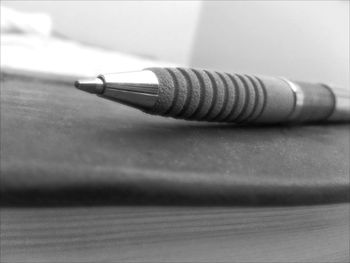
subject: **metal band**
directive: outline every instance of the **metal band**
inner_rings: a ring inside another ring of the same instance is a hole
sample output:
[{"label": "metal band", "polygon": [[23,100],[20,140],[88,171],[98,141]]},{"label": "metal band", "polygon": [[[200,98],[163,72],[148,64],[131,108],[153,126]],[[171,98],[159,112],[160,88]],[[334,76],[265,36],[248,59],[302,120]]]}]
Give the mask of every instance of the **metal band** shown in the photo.
[{"label": "metal band", "polygon": [[341,89],[328,86],[327,86],[332,92],[334,96],[335,102],[334,109],[333,111],[328,118],[329,121],[333,121],[337,122],[344,121],[350,121],[350,90],[345,89]]},{"label": "metal band", "polygon": [[330,112],[326,118],[326,120],[330,118],[334,113],[336,109],[337,101],[337,100],[336,96],[331,87],[325,84],[320,83],[321,86],[328,90],[331,95],[332,100],[333,104],[332,102],[332,108]]},{"label": "metal band", "polygon": [[293,108],[291,112],[287,118],[288,121],[297,121],[300,115],[304,105],[304,99],[305,97],[303,91],[300,86],[295,83],[284,78],[279,78],[282,80],[287,83],[291,90],[292,90],[294,97],[294,104]]}]

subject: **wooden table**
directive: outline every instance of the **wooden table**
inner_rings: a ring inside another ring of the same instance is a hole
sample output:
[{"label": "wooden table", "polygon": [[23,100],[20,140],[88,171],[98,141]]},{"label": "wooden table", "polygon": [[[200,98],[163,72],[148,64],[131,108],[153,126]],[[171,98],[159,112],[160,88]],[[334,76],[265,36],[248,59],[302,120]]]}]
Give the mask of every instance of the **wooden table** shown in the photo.
[{"label": "wooden table", "polygon": [[275,126],[248,127],[180,121],[147,115],[136,110],[76,90],[70,82],[3,73],[1,79],[1,258],[10,262],[42,262],[121,261],[195,262],[214,261],[245,262],[320,261],[348,260],[349,184],[349,124],[335,125]]}]

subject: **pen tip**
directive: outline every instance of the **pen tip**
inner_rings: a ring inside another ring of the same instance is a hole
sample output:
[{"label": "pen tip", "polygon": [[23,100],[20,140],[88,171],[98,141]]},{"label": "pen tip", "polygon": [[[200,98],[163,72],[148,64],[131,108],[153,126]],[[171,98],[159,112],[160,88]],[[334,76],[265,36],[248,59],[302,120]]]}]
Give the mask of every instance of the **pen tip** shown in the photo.
[{"label": "pen tip", "polygon": [[95,94],[99,94],[103,92],[104,84],[102,80],[98,78],[95,79],[79,80],[78,80],[74,82],[74,86],[79,89],[84,91],[87,92]]},{"label": "pen tip", "polygon": [[79,88],[80,82],[79,81],[75,81],[74,84],[75,87],[78,88]]}]

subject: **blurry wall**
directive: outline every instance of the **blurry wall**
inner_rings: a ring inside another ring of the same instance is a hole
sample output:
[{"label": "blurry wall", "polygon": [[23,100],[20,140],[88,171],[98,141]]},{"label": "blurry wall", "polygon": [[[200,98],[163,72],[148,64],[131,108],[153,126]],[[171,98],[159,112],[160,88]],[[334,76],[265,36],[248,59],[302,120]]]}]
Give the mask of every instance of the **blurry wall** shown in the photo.
[{"label": "blurry wall", "polygon": [[76,1],[1,1],[1,5],[14,8],[21,11],[36,12],[42,12],[50,14],[53,20],[53,27],[55,31],[67,37],[79,40],[83,42],[135,54],[181,64],[187,64],[190,57],[190,52],[195,31],[201,3],[197,1],[184,2],[168,1]]},{"label": "blurry wall", "polygon": [[88,43],[126,52],[185,65],[229,71],[233,71],[271,75],[281,75],[295,79],[327,82],[349,88],[349,1],[332,0],[334,1],[168,1],[20,1],[1,1],[1,5],[12,7],[23,11],[48,13],[52,16],[54,30],[63,35]]},{"label": "blurry wall", "polygon": [[226,1],[205,1],[202,7],[198,30],[194,41],[191,62],[193,66],[241,72],[288,76],[295,79],[328,82],[349,88],[349,1]]}]

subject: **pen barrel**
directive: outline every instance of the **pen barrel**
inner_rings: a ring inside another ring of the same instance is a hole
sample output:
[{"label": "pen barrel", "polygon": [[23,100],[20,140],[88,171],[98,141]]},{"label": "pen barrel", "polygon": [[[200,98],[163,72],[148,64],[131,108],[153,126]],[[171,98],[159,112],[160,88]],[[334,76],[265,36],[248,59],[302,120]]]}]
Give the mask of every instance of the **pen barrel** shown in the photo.
[{"label": "pen barrel", "polygon": [[[159,89],[158,98],[153,108],[147,111],[149,113],[183,119],[205,121],[243,123],[269,123],[292,122],[310,122],[330,120],[339,121],[350,120],[350,109],[343,106],[341,114],[337,114],[337,97],[330,87],[323,84],[315,84],[291,81],[281,78],[240,74],[231,74],[220,72],[183,68],[148,68],[157,76],[159,83]],[[350,103],[349,98],[343,97],[343,101]]]}]

